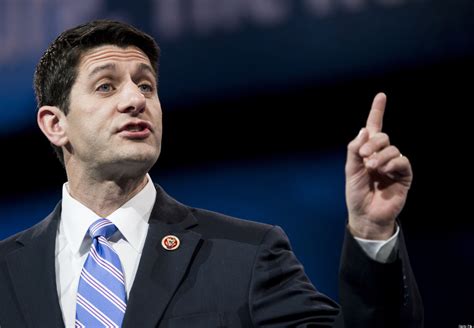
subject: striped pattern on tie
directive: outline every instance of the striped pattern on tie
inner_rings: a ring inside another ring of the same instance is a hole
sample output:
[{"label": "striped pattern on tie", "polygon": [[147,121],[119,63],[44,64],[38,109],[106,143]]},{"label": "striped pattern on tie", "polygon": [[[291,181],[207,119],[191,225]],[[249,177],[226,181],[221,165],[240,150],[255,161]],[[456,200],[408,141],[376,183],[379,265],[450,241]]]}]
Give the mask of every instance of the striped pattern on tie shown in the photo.
[{"label": "striped pattern on tie", "polygon": [[120,327],[122,323],[126,308],[126,296],[123,272],[120,260],[117,254],[111,247],[108,240],[117,230],[114,224],[106,219],[99,219],[92,224],[89,229],[89,233],[93,240],[91,248],[81,273],[78,289],[77,298],[75,327]]}]

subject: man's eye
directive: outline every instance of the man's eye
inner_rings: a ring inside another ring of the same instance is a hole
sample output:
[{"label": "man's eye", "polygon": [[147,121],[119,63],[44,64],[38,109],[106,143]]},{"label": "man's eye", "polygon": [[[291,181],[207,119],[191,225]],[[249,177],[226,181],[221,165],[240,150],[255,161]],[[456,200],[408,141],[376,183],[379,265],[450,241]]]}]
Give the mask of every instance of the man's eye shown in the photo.
[{"label": "man's eye", "polygon": [[96,91],[103,92],[108,92],[112,91],[112,85],[109,83],[104,83],[97,87]]},{"label": "man's eye", "polygon": [[147,84],[142,84],[138,86],[140,87],[138,88],[142,91],[140,92],[149,93],[153,91],[153,87],[151,85]]}]

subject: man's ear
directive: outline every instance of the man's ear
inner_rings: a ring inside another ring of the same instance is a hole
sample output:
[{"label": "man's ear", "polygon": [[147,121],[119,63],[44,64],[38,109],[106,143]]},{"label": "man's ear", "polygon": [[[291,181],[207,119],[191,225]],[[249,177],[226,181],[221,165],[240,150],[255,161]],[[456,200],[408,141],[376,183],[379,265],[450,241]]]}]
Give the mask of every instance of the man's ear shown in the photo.
[{"label": "man's ear", "polygon": [[67,119],[65,114],[58,107],[54,106],[43,106],[38,110],[37,117],[37,122],[40,128],[44,135],[48,138],[50,142],[56,146],[60,147],[65,145],[68,141],[66,132],[67,124]]}]

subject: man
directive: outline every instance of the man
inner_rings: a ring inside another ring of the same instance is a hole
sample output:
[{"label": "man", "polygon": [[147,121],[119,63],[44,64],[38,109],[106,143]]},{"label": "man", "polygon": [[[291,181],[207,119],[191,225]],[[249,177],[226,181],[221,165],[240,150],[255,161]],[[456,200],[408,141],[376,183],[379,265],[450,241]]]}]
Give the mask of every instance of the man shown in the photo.
[{"label": "man", "polygon": [[157,63],[160,51],[152,38],[131,26],[118,22],[100,20],[85,24],[64,32],[53,42],[38,63],[35,75],[39,127],[52,144],[66,170],[68,181],[63,187],[63,198],[51,214],[36,226],[0,242],[0,327],[116,326],[135,327],[309,327],[325,326],[368,327],[422,327],[422,306],[396,219],[403,207],[412,179],[410,163],[381,131],[386,98],[383,94],[376,95],[365,127],[349,145],[346,167],[346,194],[349,216],[341,263],[341,307],[314,288],[292,252],[285,234],[277,227],[228,217],[218,213],[188,207],[171,198],[157,185],[153,185],[148,172],[159,157],[162,133],[162,113],[157,91]]}]

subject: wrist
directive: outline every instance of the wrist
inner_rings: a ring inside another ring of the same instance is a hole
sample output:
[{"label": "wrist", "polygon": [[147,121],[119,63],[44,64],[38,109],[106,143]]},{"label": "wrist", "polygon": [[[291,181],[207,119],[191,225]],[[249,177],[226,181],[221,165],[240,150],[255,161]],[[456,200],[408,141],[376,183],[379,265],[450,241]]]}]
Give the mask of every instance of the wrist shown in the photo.
[{"label": "wrist", "polygon": [[393,236],[395,232],[396,228],[395,222],[384,223],[365,221],[362,219],[357,220],[349,218],[349,222],[348,226],[349,230],[354,237],[356,237],[368,240],[386,240]]}]

